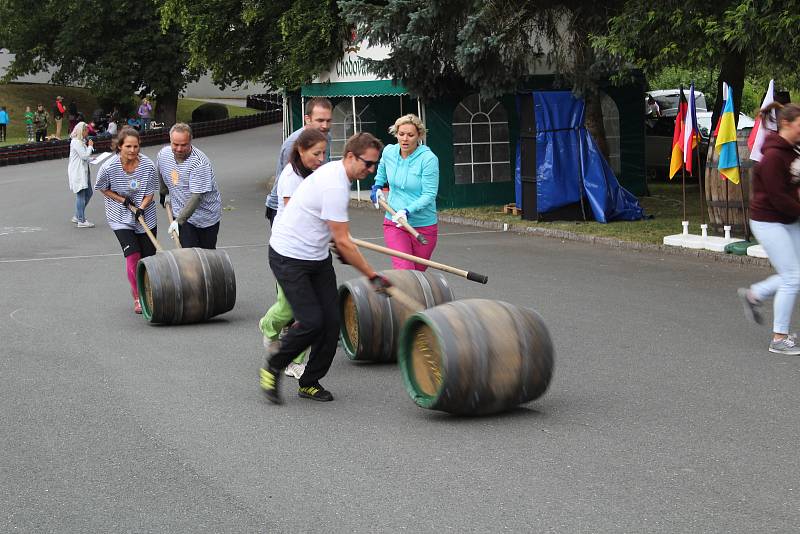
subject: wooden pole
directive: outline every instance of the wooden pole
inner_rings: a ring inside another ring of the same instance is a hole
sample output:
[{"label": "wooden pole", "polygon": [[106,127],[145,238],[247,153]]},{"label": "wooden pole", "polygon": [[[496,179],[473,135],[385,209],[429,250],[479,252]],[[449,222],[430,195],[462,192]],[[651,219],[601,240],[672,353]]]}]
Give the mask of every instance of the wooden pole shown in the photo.
[{"label": "wooden pole", "polygon": [[[403,217],[398,220],[402,227],[407,231],[419,242],[424,245],[427,245],[428,243],[427,239],[413,228],[408,222],[406,218]],[[379,204],[383,209],[387,211],[394,216],[396,212],[386,201],[379,199]]]},{"label": "wooden pole", "polygon": [[[167,214],[168,221],[171,225],[174,219],[172,214],[171,207],[171,203],[166,203],[165,206]],[[182,248],[178,235],[173,232],[168,232],[176,246],[176,248]]]},{"label": "wooden pole", "polygon": [[[149,238],[158,252],[163,251],[163,248],[158,241],[145,221],[143,216],[139,216],[137,220],[141,224]],[[130,205],[127,207],[135,214],[137,209]]]}]

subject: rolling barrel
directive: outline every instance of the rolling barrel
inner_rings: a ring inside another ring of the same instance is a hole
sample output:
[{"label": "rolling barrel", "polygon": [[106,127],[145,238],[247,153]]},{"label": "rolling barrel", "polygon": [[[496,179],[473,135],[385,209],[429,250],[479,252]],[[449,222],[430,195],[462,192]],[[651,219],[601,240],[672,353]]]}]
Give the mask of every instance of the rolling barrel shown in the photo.
[{"label": "rolling barrel", "polygon": [[185,248],[161,252],[140,260],[137,266],[137,284],[144,318],[153,323],[178,324],[200,322],[233,309],[236,298],[236,284],[234,271],[227,251],[196,248]]},{"label": "rolling barrel", "polygon": [[[382,362],[394,362],[397,358],[397,346],[400,330],[404,322],[416,310],[410,310],[395,299],[379,294],[374,290],[366,277],[345,282],[339,288],[339,302],[341,322],[340,336],[345,352],[351,360],[360,360]],[[427,308],[455,300],[452,290],[443,274],[434,271],[397,270],[388,270],[381,273],[395,286]]]},{"label": "rolling barrel", "polygon": [[538,398],[546,391],[553,373],[554,351],[551,339],[542,318],[532,310],[500,301],[480,299],[466,299],[445,304],[413,314],[406,322],[401,333],[398,350],[398,360],[407,391],[418,406],[463,415],[480,415],[501,412]]}]

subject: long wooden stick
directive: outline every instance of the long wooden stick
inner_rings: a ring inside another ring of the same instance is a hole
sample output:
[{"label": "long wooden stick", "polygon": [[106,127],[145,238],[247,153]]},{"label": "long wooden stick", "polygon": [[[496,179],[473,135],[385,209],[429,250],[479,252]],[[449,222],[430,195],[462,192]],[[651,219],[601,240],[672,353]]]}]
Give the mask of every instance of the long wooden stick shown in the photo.
[{"label": "long wooden stick", "polygon": [[[428,243],[427,239],[417,231],[410,225],[405,217],[403,217],[398,219],[398,221],[404,229],[410,233],[417,241],[426,246]],[[393,216],[397,213],[385,200],[379,199],[378,200],[379,205]]]},{"label": "long wooden stick", "polygon": [[387,255],[405,259],[409,261],[466,278],[471,281],[477,282],[485,284],[489,281],[486,275],[460,269],[412,255],[379,245],[351,237],[352,242],[358,246]]},{"label": "long wooden stick", "polygon": [[[163,248],[158,241],[145,221],[143,216],[139,216],[137,220],[141,224],[157,251],[163,251]],[[127,207],[135,214],[137,208],[134,208],[131,204]]]},{"label": "long wooden stick", "polygon": [[[165,206],[167,214],[168,221],[171,225],[174,220],[172,213],[171,207],[171,203],[165,203]],[[173,232],[168,232],[176,246],[176,248],[182,248],[178,235]]]}]

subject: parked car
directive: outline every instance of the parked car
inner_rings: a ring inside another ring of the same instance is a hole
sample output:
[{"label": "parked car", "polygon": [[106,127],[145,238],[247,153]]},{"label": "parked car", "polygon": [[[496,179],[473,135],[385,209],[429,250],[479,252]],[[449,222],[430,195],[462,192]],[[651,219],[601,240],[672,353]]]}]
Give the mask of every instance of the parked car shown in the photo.
[{"label": "parked car", "polygon": [[[712,112],[708,111],[697,111],[697,117],[698,127],[702,136],[708,138],[712,130],[711,120],[712,118]],[[749,130],[753,128],[755,124],[755,120],[744,113],[740,113],[737,126],[737,132],[745,132],[749,134]]]},{"label": "parked car", "polygon": [[[669,116],[673,117],[677,115],[678,109],[678,105],[680,98],[680,89],[671,89],[667,90],[658,90],[650,91],[645,94],[645,103],[648,97],[653,97],[656,102],[659,106],[662,116]],[[705,97],[703,93],[699,91],[695,91],[695,106],[698,112],[707,110],[707,106]],[[684,94],[688,97],[688,90],[684,89]]]}]

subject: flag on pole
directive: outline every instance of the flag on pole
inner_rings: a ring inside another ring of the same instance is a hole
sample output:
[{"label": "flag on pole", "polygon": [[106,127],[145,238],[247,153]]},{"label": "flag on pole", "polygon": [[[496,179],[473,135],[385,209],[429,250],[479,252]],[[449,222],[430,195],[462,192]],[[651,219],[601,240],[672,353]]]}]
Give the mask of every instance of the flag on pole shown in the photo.
[{"label": "flag on pole", "polygon": [[688,107],[685,117],[683,131],[683,162],[687,173],[692,173],[693,152],[698,143],[697,134],[697,123],[694,86],[693,81],[690,87]]},{"label": "flag on pole", "polygon": [[[762,124],[760,111],[748,139],[748,145],[750,149],[750,160],[760,161],[762,156],[761,149],[767,133],[766,129],[777,130],[776,124]],[[760,109],[764,109],[768,105],[774,101],[774,80],[770,80],[768,88]]]},{"label": "flag on pole", "polygon": [[719,130],[715,146],[719,154],[718,168],[721,175],[733,183],[738,184],[740,180],[737,147],[737,134],[734,114],[732,87],[721,116]]},{"label": "flag on pole", "polygon": [[[725,106],[725,102],[727,101],[728,97],[728,91],[729,89],[727,83],[723,81],[722,86],[722,105],[720,109],[723,110]],[[721,120],[721,112],[720,116],[717,121],[713,134],[714,138],[718,135],[719,127]]]},{"label": "flag on pole", "polygon": [[681,168],[683,164],[683,147],[684,137],[683,130],[687,109],[687,103],[682,87],[680,93],[680,97],[677,116],[676,116],[673,136],[669,178],[672,179]]}]

